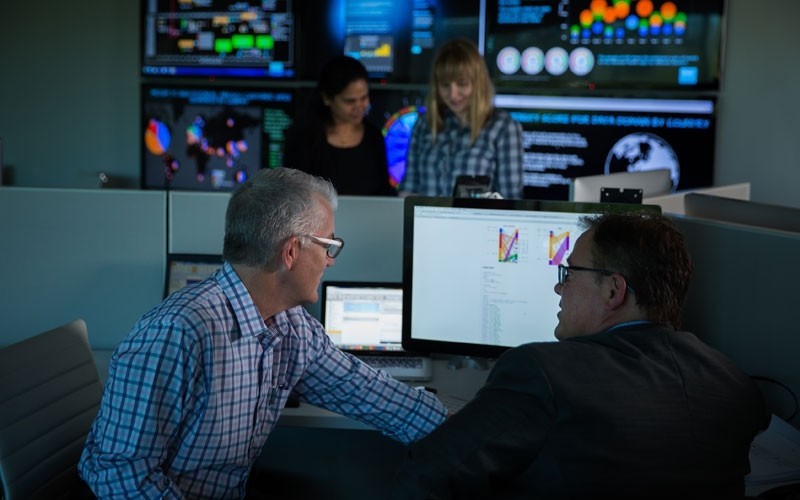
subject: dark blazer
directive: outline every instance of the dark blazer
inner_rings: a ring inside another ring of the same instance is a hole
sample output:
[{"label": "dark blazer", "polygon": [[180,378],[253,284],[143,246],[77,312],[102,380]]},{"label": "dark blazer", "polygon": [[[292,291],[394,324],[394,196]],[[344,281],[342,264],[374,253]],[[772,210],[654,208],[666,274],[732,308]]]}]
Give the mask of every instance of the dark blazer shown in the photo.
[{"label": "dark blazer", "polygon": [[755,434],[770,421],[761,394],[750,378],[722,355],[690,334],[650,324],[619,327],[603,333],[551,343],[532,343],[507,351],[496,363],[487,382],[471,402],[431,434],[411,447],[395,484],[391,498],[741,498],[744,494],[743,476],[749,472],[748,449]]}]

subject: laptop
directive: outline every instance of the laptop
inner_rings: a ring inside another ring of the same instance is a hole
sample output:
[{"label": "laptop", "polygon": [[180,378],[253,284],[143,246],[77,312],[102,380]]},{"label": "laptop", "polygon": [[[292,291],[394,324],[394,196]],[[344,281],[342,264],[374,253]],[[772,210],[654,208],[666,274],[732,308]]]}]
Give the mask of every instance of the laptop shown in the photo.
[{"label": "laptop", "polygon": [[171,254],[167,254],[164,293],[164,297],[190,284],[204,280],[222,266],[223,260],[221,255],[209,254]]},{"label": "laptop", "polygon": [[373,367],[384,370],[397,379],[405,381],[427,381],[431,379],[432,371],[431,357],[414,353],[410,353],[402,349],[402,284],[385,282],[325,281],[321,285],[321,321],[333,343],[341,349],[355,355]]}]

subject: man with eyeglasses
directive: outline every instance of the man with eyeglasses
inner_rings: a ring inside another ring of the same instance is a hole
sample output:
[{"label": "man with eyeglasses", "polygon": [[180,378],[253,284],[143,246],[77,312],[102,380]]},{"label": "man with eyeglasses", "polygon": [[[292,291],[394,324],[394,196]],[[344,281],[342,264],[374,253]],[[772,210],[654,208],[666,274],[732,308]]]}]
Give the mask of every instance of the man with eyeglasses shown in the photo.
[{"label": "man with eyeglasses", "polygon": [[101,407],[89,435],[79,465],[80,475],[99,498],[271,498],[270,483],[248,485],[251,470],[292,391],[303,401],[349,416],[374,427],[403,444],[422,438],[443,421],[447,411],[432,393],[416,390],[336,349],[320,324],[301,305],[316,302],[321,276],[343,249],[344,241],[334,235],[334,213],[337,203],[336,191],[329,182],[289,168],[261,170],[232,194],[227,208],[223,249],[224,265],[208,279],[177,291],[141,318],[113,355]]},{"label": "man with eyeglasses", "polygon": [[412,445],[394,486],[392,499],[453,498],[538,498],[691,499],[743,498],[750,445],[757,432],[767,426],[770,418],[761,395],[751,379],[723,356],[690,333],[678,330],[692,267],[681,233],[668,218],[656,214],[606,214],[583,220],[587,230],[578,238],[566,265],[559,266],[554,292],[561,297],[555,336],[560,342],[532,343],[508,350],[495,364],[486,383],[473,400],[423,440]]}]

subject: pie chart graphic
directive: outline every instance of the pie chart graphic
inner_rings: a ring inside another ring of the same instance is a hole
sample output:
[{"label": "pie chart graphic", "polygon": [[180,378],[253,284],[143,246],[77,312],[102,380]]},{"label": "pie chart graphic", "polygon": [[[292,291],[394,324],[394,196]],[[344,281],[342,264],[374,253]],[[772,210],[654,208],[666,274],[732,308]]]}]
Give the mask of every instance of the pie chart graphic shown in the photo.
[{"label": "pie chart graphic", "polygon": [[164,123],[154,119],[150,119],[148,122],[144,138],[146,147],[149,152],[158,156],[163,155],[168,149],[171,142],[171,135],[169,129]]}]

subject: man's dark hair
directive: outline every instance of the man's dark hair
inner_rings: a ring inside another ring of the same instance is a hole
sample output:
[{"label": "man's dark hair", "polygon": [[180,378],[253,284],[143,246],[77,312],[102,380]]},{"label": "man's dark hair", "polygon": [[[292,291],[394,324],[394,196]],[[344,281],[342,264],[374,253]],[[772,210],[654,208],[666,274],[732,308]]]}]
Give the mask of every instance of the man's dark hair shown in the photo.
[{"label": "man's dark hair", "polygon": [[619,272],[626,278],[638,305],[643,308],[650,320],[680,328],[682,323],[682,311],[692,272],[692,263],[682,234],[670,219],[660,214],[646,213],[609,214],[585,217],[581,222],[589,230],[593,230],[592,251],[593,265],[598,268]]}]

